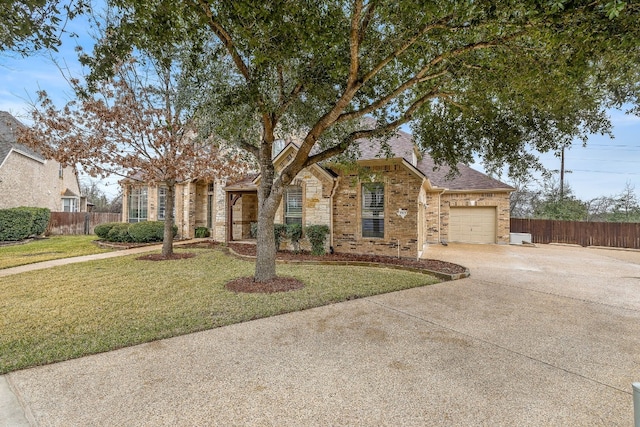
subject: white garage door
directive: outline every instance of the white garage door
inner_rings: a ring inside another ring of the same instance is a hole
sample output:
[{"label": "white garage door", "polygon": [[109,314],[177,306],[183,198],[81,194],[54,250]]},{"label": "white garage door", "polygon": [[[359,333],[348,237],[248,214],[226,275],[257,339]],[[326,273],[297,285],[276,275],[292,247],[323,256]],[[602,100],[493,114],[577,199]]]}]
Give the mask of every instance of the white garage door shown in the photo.
[{"label": "white garage door", "polygon": [[477,243],[496,243],[496,207],[450,207],[449,235],[449,241],[454,242]]}]

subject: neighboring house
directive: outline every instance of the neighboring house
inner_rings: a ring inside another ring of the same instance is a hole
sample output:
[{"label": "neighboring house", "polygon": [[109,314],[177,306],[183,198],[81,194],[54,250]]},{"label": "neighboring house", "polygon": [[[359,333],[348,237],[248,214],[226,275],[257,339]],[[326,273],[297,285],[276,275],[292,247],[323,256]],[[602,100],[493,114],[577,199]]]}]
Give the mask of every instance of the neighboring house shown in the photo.
[{"label": "neighboring house", "polygon": [[0,111],[0,209],[23,206],[48,208],[52,211],[57,212],[67,211],[71,212],[86,211],[86,199],[81,194],[78,177],[74,167],[64,167],[56,161],[46,159],[33,150],[17,143],[17,130],[23,126],[20,122],[7,112]]},{"label": "neighboring house", "polygon": [[[433,159],[418,152],[409,134],[401,131],[388,142],[392,152],[390,158],[381,153],[380,144],[370,141],[360,141],[359,171],[330,165],[313,165],[299,173],[285,192],[275,221],[280,223],[325,224],[330,228],[329,245],[337,252],[367,253],[419,258],[428,245],[442,242],[509,243],[509,197],[514,188],[461,164],[457,165],[461,174],[452,179],[447,179],[448,167],[436,169]],[[257,221],[257,177],[226,185],[224,181],[206,182],[195,180],[176,186],[176,223],[182,238],[193,237],[195,227],[208,227],[217,241],[243,240],[250,238],[251,223]],[[164,218],[163,187],[128,183],[124,184],[123,221],[155,220]],[[281,170],[294,156],[298,146],[289,142],[274,159],[275,170]]]}]

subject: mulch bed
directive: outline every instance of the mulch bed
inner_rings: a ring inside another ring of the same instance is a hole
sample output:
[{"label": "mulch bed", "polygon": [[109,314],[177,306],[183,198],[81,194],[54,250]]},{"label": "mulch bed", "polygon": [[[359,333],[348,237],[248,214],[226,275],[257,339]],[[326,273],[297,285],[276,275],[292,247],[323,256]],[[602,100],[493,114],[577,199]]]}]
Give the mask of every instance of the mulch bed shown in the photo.
[{"label": "mulch bed", "polygon": [[197,255],[194,253],[174,253],[167,257],[166,257],[161,254],[149,254],[141,256],[136,258],[137,260],[158,261],[174,260],[192,258]]},{"label": "mulch bed", "polygon": [[[401,266],[419,269],[423,269],[448,274],[460,274],[466,272],[466,268],[457,264],[431,259],[424,259],[418,260],[410,258],[400,258],[378,255],[368,255],[348,253],[339,253],[327,254],[320,256],[313,255],[308,252],[296,253],[289,251],[277,251],[277,260],[298,261],[316,261],[321,262],[325,261],[348,262],[377,263]],[[256,246],[251,244],[229,243],[228,247],[240,255],[256,257]],[[213,241],[195,243],[194,246],[214,248],[223,244]]]},{"label": "mulch bed", "polygon": [[[296,261],[338,262],[361,263],[373,263],[407,267],[448,274],[458,274],[465,273],[466,269],[459,265],[443,261],[428,259],[419,260],[406,258],[399,258],[377,255],[368,255],[348,253],[336,253],[317,256],[307,252],[296,253],[289,251],[278,251],[276,256],[278,260]],[[267,282],[255,282],[252,276],[236,279],[226,284],[225,288],[233,292],[252,293],[266,293],[285,292],[303,288],[304,284],[295,278],[287,277],[279,277]],[[229,243],[228,247],[239,255],[256,257],[256,246],[252,244]],[[193,257],[195,253],[174,253],[172,257],[166,258],[159,254],[151,254],[140,256],[138,260],[160,261],[170,259],[181,259]],[[211,240],[180,245],[184,248],[213,248],[225,246],[221,243]]]}]

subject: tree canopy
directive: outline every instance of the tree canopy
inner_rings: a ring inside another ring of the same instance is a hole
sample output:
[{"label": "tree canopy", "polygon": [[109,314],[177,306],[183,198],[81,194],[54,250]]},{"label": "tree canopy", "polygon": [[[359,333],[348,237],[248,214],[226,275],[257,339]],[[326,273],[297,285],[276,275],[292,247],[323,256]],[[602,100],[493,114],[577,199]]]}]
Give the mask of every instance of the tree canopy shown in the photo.
[{"label": "tree canopy", "polygon": [[172,254],[174,193],[176,184],[193,179],[212,179],[228,177],[245,170],[247,165],[236,148],[230,147],[225,150],[220,144],[210,138],[202,138],[197,132],[198,118],[190,102],[190,84],[181,67],[182,51],[168,47],[154,52],[139,51],[122,63],[114,65],[114,74],[109,78],[92,83],[91,91],[78,79],[69,79],[77,98],[62,107],[56,106],[45,91],[39,92],[39,100],[32,110],[33,126],[21,130],[19,141],[36,149],[47,158],[53,158],[62,163],[79,165],[91,176],[118,175],[132,182],[153,183],[166,185],[166,213],[163,254],[166,258]]},{"label": "tree canopy", "polygon": [[[383,138],[402,126],[410,126],[419,145],[438,161],[452,164],[478,157],[491,169],[508,165],[511,176],[522,174],[530,167],[540,166],[534,152],[554,150],[578,137],[610,130],[605,108],[627,102],[638,103],[638,27],[640,4],[636,1],[448,1],[338,0],[308,1],[275,0],[270,2],[198,0],[111,0],[120,13],[88,60],[94,80],[99,80],[136,48],[172,44],[189,37],[198,47],[185,65],[202,89],[192,101],[211,113],[208,123],[212,132],[240,145],[260,160],[257,281],[275,277],[272,223],[284,189],[304,167],[340,155],[352,154],[354,140],[367,137]],[[301,138],[296,157],[277,175],[270,160],[274,140],[294,132]],[[375,117],[375,126],[363,124],[364,117]]]},{"label": "tree canopy", "polygon": [[24,55],[43,48],[55,50],[61,43],[60,38],[68,21],[76,16],[89,10],[91,0],[8,0],[2,4],[0,11],[0,52],[7,51],[13,51]]}]

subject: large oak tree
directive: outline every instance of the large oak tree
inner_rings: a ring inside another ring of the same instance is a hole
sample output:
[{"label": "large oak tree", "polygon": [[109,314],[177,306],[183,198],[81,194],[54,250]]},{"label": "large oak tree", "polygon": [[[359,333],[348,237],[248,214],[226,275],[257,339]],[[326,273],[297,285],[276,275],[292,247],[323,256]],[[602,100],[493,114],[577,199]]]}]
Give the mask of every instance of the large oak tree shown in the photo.
[{"label": "large oak tree", "polygon": [[[353,142],[360,138],[385,137],[403,125],[411,127],[418,143],[438,161],[453,164],[479,156],[491,169],[508,165],[513,176],[539,163],[533,152],[553,150],[589,133],[609,131],[605,108],[638,101],[638,26],[640,7],[637,1],[533,1],[303,0],[248,1],[188,0],[111,0],[110,5],[119,9],[121,20],[109,28],[110,37],[97,46],[90,65],[97,79],[134,46],[177,42],[176,33],[205,40],[192,62],[203,96],[193,100],[211,112],[209,123],[215,132],[257,156],[262,177],[259,185],[258,250],[255,280],[264,281],[275,277],[274,217],[285,188],[304,167],[353,151]],[[301,146],[292,162],[276,175],[271,159],[273,141],[291,131],[300,136]],[[375,125],[364,125],[363,117],[375,117]]]}]

